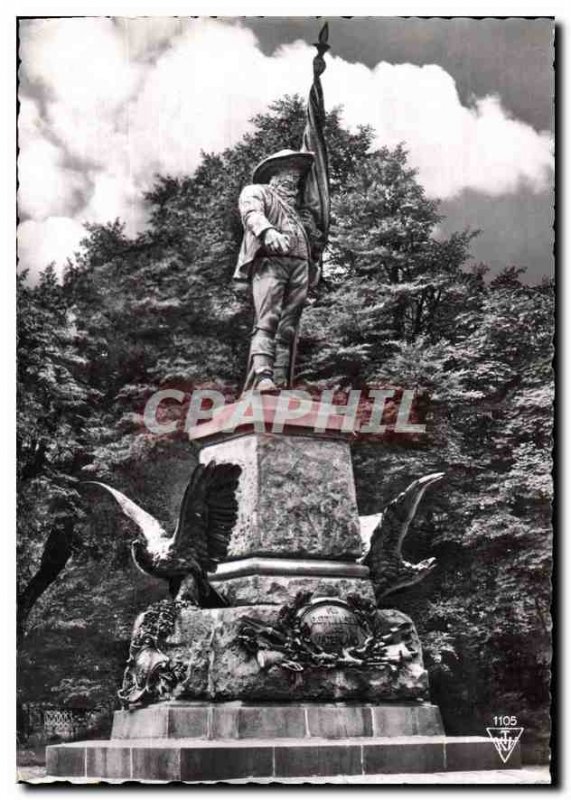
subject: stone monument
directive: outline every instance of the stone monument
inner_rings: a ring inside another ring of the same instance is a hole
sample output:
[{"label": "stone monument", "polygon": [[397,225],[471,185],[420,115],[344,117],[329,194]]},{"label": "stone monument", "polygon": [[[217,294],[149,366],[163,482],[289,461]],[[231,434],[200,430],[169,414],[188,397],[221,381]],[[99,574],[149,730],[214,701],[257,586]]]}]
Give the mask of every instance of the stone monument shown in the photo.
[{"label": "stone monument", "polygon": [[[136,621],[120,697],[123,708],[115,712],[111,739],[50,746],[47,750],[47,775],[87,780],[194,781],[322,776],[493,769],[505,767],[491,740],[484,737],[445,737],[439,709],[431,703],[421,644],[412,620],[398,610],[385,607],[392,591],[416,583],[432,570],[434,559],[411,565],[402,558],[402,543],[424,492],[443,478],[441,472],[415,481],[379,514],[359,519],[350,451],[351,436],[333,407],[325,410],[317,402],[301,414],[282,414],[289,393],[278,388],[290,384],[295,355],[296,326],[303,303],[296,280],[307,283],[314,254],[310,237],[299,244],[301,258],[286,256],[281,279],[279,264],[260,293],[244,397],[189,432],[200,459],[182,500],[179,523],[170,537],[157,521],[122,494],[106,486],[141,531],[132,551],[138,567],[169,582],[170,597],[146,609]],[[327,30],[320,35],[309,107],[309,139],[320,146],[321,82]],[[286,214],[289,233],[269,235],[262,222],[263,253],[248,245],[255,270],[288,246],[300,223]],[[313,217],[321,226],[321,247],[327,227],[327,197],[323,183],[324,153],[315,151],[303,162],[313,173],[313,197],[322,210]],[[266,308],[277,278],[297,297],[294,312],[284,303]],[[303,151],[289,151],[284,161],[298,160]],[[518,749],[510,759],[510,769],[519,764]]]}]

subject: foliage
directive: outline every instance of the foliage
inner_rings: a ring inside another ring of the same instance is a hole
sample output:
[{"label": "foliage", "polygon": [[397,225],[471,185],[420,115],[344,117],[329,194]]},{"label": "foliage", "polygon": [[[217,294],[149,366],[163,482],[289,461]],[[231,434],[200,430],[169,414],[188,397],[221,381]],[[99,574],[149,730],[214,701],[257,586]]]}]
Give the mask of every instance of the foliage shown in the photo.
[{"label": "foliage", "polygon": [[[417,622],[430,672],[433,697],[441,705],[449,731],[481,733],[493,714],[516,714],[521,724],[547,732],[550,647],[552,343],[553,285],[526,286],[520,270],[512,267],[487,282],[484,267],[467,268],[472,232],[438,235],[438,204],[426,198],[402,147],[371,151],[371,130],[346,131],[337,109],[327,116],[327,137],[331,153],[332,201],[331,243],[325,257],[325,284],[304,312],[299,358],[300,380],[311,387],[380,386],[414,388],[427,401],[426,436],[355,444],[354,461],[360,513],[374,513],[415,478],[436,470],[447,473],[442,488],[426,496],[410,537],[411,559],[437,555],[438,567],[423,585],[390,599]],[[90,228],[80,257],[70,264],[61,287],[49,269],[36,289],[19,280],[19,432],[20,452],[19,577],[24,586],[36,570],[46,539],[60,518],[73,522],[74,552],[60,579],[36,601],[21,652],[20,692],[35,699],[57,698],[60,703],[96,703],[115,695],[128,649],[129,629],[137,612],[165,594],[163,586],[133,571],[128,548],[130,528],[92,491],[78,489],[77,479],[95,475],[116,485],[165,522],[171,521],[192,464],[185,435],[153,436],[144,428],[142,414],[146,399],[157,388],[213,386],[235,394],[243,376],[251,317],[250,300],[233,287],[231,277],[241,234],[236,198],[258,160],[271,151],[298,145],[304,123],[304,104],[296,97],[283,99],[253,121],[252,131],[236,146],[219,154],[205,154],[195,174],[181,179],[162,175],[147,196],[150,225],[136,240],[127,239],[120,221]]]},{"label": "foliage", "polygon": [[51,582],[50,565],[54,566],[54,580],[77,545],[75,526],[83,514],[77,489],[77,476],[81,466],[89,460],[89,448],[82,430],[96,396],[81,379],[84,363],[77,350],[75,336],[64,297],[56,281],[53,267],[49,267],[43,274],[40,284],[34,289],[26,285],[25,275],[18,277],[18,359],[17,382],[18,404],[17,474],[18,484],[18,535],[17,540],[19,619],[20,633],[33,604],[40,583]]}]

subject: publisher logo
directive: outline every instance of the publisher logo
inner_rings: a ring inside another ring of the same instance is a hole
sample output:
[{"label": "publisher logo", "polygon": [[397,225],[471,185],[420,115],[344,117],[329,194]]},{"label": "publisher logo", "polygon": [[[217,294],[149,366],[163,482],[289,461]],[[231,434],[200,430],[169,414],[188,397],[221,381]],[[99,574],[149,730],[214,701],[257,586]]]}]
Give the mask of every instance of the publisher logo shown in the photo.
[{"label": "publisher logo", "polygon": [[486,730],[504,764],[508,761],[522,735],[524,728],[517,726],[517,719],[514,717],[506,717],[504,718],[494,718],[494,721],[501,721],[505,724],[494,727],[487,727]]}]

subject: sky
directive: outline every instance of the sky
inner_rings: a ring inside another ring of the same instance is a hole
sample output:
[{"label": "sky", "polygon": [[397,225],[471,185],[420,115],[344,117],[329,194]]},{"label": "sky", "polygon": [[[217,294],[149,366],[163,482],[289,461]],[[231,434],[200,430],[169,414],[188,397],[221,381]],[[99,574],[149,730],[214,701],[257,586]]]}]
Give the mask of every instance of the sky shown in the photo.
[{"label": "sky", "polygon": [[[51,260],[60,271],[85,234],[84,222],[104,223],[121,217],[131,236],[144,229],[147,217],[142,194],[152,186],[156,174],[187,175],[198,165],[202,151],[216,152],[236,143],[250,128],[249,119],[281,95],[308,92],[315,41],[321,22],[310,18],[78,18],[20,20],[18,207],[19,213],[18,243],[20,267],[29,269],[33,281]],[[482,231],[471,247],[475,261],[487,263],[494,273],[511,263],[527,268],[531,282],[552,274],[553,136],[552,20],[504,20],[369,18],[329,19],[331,48],[323,81],[326,107],[342,106],[345,125],[371,124],[375,131],[374,147],[404,142],[428,196],[442,199],[443,233],[470,228]]]}]

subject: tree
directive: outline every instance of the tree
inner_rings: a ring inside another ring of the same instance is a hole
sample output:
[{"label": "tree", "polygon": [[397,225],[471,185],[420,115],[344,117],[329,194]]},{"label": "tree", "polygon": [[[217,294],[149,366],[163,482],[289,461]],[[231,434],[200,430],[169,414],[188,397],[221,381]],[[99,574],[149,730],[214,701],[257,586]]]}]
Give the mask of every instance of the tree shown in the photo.
[{"label": "tree", "polygon": [[47,267],[37,288],[27,286],[25,274],[18,276],[18,463],[18,634],[21,639],[29,615],[37,600],[57,578],[78,545],[75,527],[82,514],[76,486],[78,472],[89,457],[82,431],[82,425],[90,410],[89,402],[94,396],[77,377],[83,365],[74,347],[74,335],[61,290],[57,284],[53,267]]},{"label": "tree", "polygon": [[323,294],[305,317],[306,344],[303,352],[303,377],[354,386],[382,382],[388,378],[387,362],[403,348],[422,340],[436,339],[467,293],[462,268],[469,256],[469,243],[473,234],[456,234],[445,240],[437,240],[432,234],[440,218],[435,201],[427,199],[414,171],[406,166],[406,150],[401,145],[391,152],[386,148],[365,154],[333,199],[330,253],[326,268],[332,291]]}]

